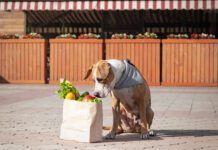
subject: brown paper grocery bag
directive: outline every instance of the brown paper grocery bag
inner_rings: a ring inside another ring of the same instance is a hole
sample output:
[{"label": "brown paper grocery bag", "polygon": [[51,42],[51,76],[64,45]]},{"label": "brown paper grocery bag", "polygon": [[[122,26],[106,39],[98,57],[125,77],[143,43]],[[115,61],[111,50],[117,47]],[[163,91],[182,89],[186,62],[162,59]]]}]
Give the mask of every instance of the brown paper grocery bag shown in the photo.
[{"label": "brown paper grocery bag", "polygon": [[102,134],[103,118],[102,103],[88,102],[80,102],[73,100],[64,100],[63,107],[63,119],[61,127],[60,136],[61,139],[68,140],[73,140],[81,142],[98,142],[102,140]]}]

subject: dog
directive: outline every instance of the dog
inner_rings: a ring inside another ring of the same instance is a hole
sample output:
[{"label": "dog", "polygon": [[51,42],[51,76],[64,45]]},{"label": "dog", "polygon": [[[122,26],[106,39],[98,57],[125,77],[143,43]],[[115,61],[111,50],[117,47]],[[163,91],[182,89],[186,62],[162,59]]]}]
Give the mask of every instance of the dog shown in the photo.
[{"label": "dog", "polygon": [[149,136],[155,136],[154,132],[150,128],[153,120],[154,114],[153,110],[151,108],[151,99],[150,90],[148,84],[139,71],[129,60],[121,60],[111,59],[109,60],[101,60],[91,66],[86,73],[84,79],[87,79],[92,73],[92,78],[95,83],[94,96],[101,98],[103,98],[110,94],[112,98],[112,103],[113,123],[110,132],[104,137],[107,139],[114,139],[116,135],[122,133],[126,132],[131,133],[141,133],[141,139],[149,139]]}]

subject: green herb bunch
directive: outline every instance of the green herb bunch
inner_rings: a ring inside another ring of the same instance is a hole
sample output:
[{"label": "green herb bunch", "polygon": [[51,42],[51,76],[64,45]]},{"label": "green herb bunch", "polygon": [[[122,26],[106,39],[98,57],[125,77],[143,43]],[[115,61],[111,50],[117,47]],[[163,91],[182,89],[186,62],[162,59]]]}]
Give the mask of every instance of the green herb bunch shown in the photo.
[{"label": "green herb bunch", "polygon": [[70,92],[73,92],[75,94],[76,98],[76,99],[80,96],[79,91],[72,85],[73,84],[69,82],[65,79],[64,78],[63,82],[60,83],[59,86],[60,87],[58,91],[56,92],[60,99],[65,99],[66,95]]}]

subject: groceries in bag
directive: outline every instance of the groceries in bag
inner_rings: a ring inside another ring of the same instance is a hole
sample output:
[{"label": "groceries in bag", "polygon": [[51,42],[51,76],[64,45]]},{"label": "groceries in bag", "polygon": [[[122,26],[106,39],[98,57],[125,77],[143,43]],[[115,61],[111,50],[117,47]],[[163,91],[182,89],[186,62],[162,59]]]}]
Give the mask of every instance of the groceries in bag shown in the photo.
[{"label": "groceries in bag", "polygon": [[90,95],[89,92],[86,91],[80,94],[79,90],[74,87],[73,84],[66,80],[62,80],[60,84],[60,87],[57,93],[60,98],[64,100],[63,103],[63,111],[62,122],[60,132],[60,139],[67,140],[72,140],[80,142],[98,142],[102,141],[102,136],[103,118],[102,101],[99,99]]},{"label": "groceries in bag", "polygon": [[82,102],[94,102],[98,103],[102,102],[102,100],[89,94],[90,93],[86,91],[80,94],[80,93],[73,85],[73,84],[68,81],[64,79],[65,80],[62,80],[59,86],[60,86],[59,90],[56,92],[60,99],[70,100],[74,100]]}]

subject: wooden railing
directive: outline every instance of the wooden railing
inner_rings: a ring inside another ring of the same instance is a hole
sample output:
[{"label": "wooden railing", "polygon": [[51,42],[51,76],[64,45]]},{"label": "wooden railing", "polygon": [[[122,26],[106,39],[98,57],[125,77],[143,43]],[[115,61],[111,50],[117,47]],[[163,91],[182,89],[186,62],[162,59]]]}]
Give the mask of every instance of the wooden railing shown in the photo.
[{"label": "wooden railing", "polygon": [[102,59],[102,40],[92,39],[53,39],[51,40],[50,41],[50,83],[59,83],[60,78],[64,78],[69,80],[75,84],[88,84],[92,83],[91,78],[84,80],[83,79],[88,68],[92,66],[92,64],[96,63],[97,61]]},{"label": "wooden railing", "polygon": [[[161,42],[157,39],[110,39],[105,41],[106,47],[105,59],[130,59],[136,66],[150,85],[184,86],[218,86],[218,40],[214,39],[201,40],[183,39],[170,39],[162,40],[162,54],[161,51]],[[42,39],[12,39],[8,40],[0,40],[0,83],[46,83],[46,50],[48,42]],[[103,41],[95,39],[50,39],[50,83],[59,83],[60,78],[65,78],[71,81],[75,84],[88,84],[92,83],[91,78],[87,80],[82,80],[88,68],[99,60],[103,59]]]},{"label": "wooden railing", "polygon": [[109,39],[111,40],[106,40],[106,59],[130,59],[136,66],[150,85],[160,85],[160,40],[156,39]]},{"label": "wooden railing", "polygon": [[46,79],[46,73],[45,69],[46,61],[46,44],[47,44],[46,40],[40,39],[9,39],[7,40],[0,40],[0,82],[3,83],[45,83]]},{"label": "wooden railing", "polygon": [[188,40],[177,39],[173,40],[169,39],[169,40],[162,40],[163,45],[162,66],[162,79],[163,77],[162,85],[172,85],[195,86],[218,86],[218,40],[214,40],[210,39],[206,40],[194,40],[186,39]]}]

